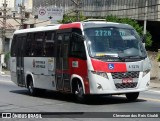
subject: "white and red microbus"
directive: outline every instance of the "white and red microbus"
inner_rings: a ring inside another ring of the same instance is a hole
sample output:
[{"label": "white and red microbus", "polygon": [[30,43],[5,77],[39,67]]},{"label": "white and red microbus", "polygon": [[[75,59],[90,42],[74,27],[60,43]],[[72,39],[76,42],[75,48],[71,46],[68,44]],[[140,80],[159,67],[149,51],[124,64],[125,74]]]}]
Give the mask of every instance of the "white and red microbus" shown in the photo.
[{"label": "white and red microbus", "polygon": [[148,89],[150,81],[150,73],[151,65],[145,49],[141,40],[134,28],[129,25],[125,24],[108,22],[96,21],[89,21],[87,22],[77,22],[52,26],[41,27],[28,29],[20,30],[15,31],[13,39],[11,46],[11,78],[13,82],[20,86],[28,88],[31,95],[36,94],[38,90],[50,90],[73,93],[75,94],[78,100],[82,101],[85,95],[98,95],[105,94],[109,95],[118,94],[125,94],[128,100],[136,100],[140,92]]}]

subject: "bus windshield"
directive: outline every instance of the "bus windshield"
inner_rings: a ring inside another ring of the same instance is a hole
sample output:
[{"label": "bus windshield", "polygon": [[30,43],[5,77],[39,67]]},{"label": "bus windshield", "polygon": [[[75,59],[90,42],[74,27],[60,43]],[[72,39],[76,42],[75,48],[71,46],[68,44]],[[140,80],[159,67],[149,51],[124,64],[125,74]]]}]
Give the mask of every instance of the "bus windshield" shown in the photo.
[{"label": "bus windshield", "polygon": [[145,49],[138,34],[137,33],[134,29],[118,28],[109,27],[105,28],[100,27],[98,28],[89,28],[84,30],[85,36],[87,39],[88,43],[88,47],[89,53],[91,57],[102,57],[107,56],[129,58],[129,57],[138,58],[143,57],[143,58],[147,56]]}]

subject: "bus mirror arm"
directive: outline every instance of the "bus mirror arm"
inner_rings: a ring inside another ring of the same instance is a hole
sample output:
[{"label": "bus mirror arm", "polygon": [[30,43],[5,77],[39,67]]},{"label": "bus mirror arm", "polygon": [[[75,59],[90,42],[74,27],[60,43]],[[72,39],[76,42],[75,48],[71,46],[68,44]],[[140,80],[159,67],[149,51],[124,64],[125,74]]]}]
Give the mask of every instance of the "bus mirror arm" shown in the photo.
[{"label": "bus mirror arm", "polygon": [[79,36],[80,38],[84,40],[86,38],[82,35],[78,34],[74,32],[73,32],[71,36],[76,35],[74,36]]}]

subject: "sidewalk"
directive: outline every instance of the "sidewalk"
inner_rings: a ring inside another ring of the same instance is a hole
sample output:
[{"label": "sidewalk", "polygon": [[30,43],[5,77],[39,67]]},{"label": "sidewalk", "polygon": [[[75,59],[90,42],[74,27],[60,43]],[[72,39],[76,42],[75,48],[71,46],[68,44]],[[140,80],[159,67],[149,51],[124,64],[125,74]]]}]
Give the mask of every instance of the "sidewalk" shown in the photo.
[{"label": "sidewalk", "polygon": [[152,80],[150,82],[150,88],[158,90],[160,90],[160,80],[156,79]]},{"label": "sidewalk", "polygon": [[8,70],[2,70],[1,75],[10,75],[10,71]]}]

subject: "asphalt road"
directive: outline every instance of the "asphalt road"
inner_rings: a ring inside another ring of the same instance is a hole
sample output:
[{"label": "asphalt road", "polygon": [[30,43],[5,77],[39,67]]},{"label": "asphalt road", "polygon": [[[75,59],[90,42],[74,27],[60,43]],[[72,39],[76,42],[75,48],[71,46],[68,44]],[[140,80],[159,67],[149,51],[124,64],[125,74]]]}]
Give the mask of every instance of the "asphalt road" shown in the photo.
[{"label": "asphalt road", "polygon": [[[90,97],[88,102],[85,104],[80,104],[76,103],[72,95],[66,94],[62,94],[50,91],[41,95],[34,97],[28,95],[28,90],[17,86],[10,81],[10,77],[6,76],[0,76],[0,112],[74,112],[72,113],[79,112],[92,112],[94,113],[84,114],[87,115],[91,115],[91,117],[98,115],[99,117],[101,116],[108,115],[106,112],[118,112],[142,112],[142,114],[146,112],[150,113],[153,112],[158,112],[160,116],[160,91],[151,89],[148,91],[140,93],[139,99],[135,102],[128,102],[125,97],[126,96],[112,96],[94,97]],[[150,121],[152,120],[157,121],[155,120],[159,121],[159,119],[158,118],[93,118],[84,118],[70,117],[68,118],[64,116],[66,118],[61,118],[61,115],[57,118],[38,119],[38,120],[42,121],[40,120],[49,121],[47,120],[57,121],[64,121],[68,120],[75,121],[83,121],[81,120],[90,121],[96,120],[101,121],[113,120],[115,121],[119,120],[126,121],[135,120],[137,121],[142,120],[146,121],[146,120]],[[35,121],[36,119],[25,119],[23,120]],[[23,119],[21,119],[10,119],[14,121],[21,120]],[[0,119],[0,121],[5,121],[9,119],[7,119]],[[98,112],[104,112],[106,113],[96,113]]]}]

